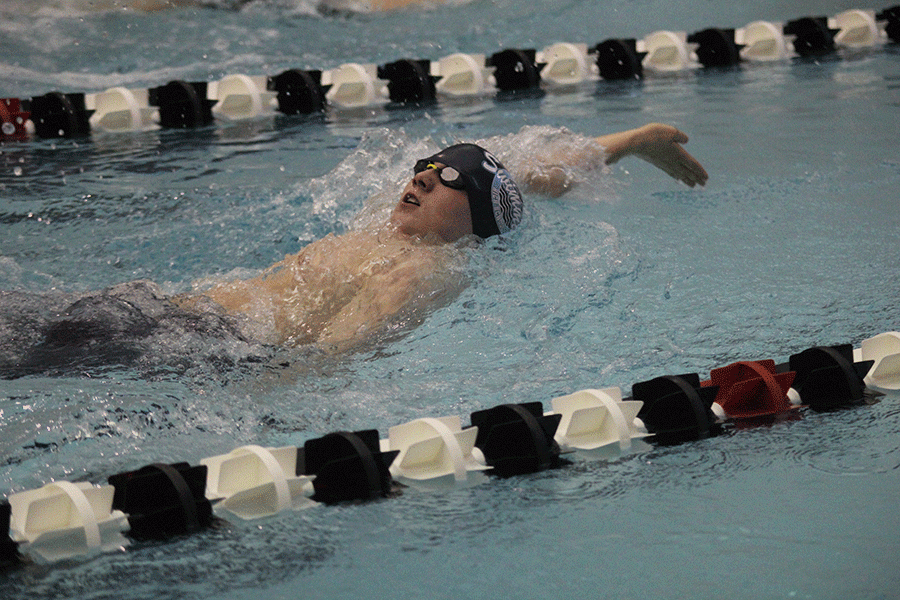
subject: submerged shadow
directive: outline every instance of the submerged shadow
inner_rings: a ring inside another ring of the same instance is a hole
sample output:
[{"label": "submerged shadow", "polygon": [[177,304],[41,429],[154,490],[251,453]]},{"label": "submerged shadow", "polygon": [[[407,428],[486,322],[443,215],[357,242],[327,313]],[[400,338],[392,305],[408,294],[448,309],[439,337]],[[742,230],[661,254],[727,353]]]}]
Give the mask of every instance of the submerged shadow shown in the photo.
[{"label": "submerged shadow", "polygon": [[143,375],[183,373],[196,368],[221,373],[234,369],[240,364],[262,361],[269,353],[267,347],[246,336],[235,318],[214,312],[186,310],[178,307],[150,281],[135,281],[87,294],[41,294],[21,292],[0,292],[0,329],[4,334],[0,339],[0,378],[11,379],[31,375],[89,375],[112,369],[136,369]]}]

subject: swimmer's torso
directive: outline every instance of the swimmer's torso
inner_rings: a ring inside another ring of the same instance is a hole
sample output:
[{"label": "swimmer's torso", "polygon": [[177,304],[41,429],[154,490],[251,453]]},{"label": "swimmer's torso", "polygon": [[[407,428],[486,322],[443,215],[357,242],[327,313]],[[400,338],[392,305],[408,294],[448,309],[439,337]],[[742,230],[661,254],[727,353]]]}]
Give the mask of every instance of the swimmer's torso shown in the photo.
[{"label": "swimmer's torso", "polygon": [[315,343],[343,344],[365,336],[396,316],[425,307],[443,297],[455,295],[462,283],[453,266],[459,264],[460,252],[451,247],[428,244],[397,235],[389,229],[350,232],[339,236],[329,235],[311,244],[295,255],[290,255],[255,278],[219,284],[202,293],[231,313],[244,314],[270,334],[267,342],[292,345]]}]

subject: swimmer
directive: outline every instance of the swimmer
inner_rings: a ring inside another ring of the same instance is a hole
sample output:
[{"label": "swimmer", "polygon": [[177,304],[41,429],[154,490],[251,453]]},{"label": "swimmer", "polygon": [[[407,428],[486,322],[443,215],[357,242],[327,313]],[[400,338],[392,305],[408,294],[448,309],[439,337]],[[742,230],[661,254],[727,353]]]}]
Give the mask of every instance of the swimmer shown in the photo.
[{"label": "swimmer", "polygon": [[126,282],[91,294],[0,292],[0,332],[11,334],[0,336],[0,379],[40,373],[71,374],[116,365],[168,372],[197,364],[235,365],[237,360],[284,347],[302,347],[318,355],[358,351],[409,331],[439,307],[451,303],[466,286],[466,249],[477,246],[481,240],[514,230],[522,218],[523,196],[512,175],[527,189],[546,196],[558,196],[576,187],[578,175],[630,156],[642,158],[690,187],[706,184],[706,170],[682,147],[688,136],[668,125],[652,124],[592,139],[559,129],[543,140],[530,140],[523,130],[515,145],[525,149],[524,154],[509,161],[513,173],[481,145],[507,150],[503,141],[454,145],[417,162],[389,217],[376,225],[318,239],[251,279],[195,285],[191,292],[168,298],[157,285],[147,281]]},{"label": "swimmer", "polygon": [[[354,231],[338,236],[331,234],[286,257],[255,278],[224,283],[173,298],[178,307],[194,310],[212,306],[255,322],[268,343],[292,346],[314,344],[328,351],[347,351],[381,333],[418,323],[434,309],[453,300],[464,287],[462,247],[514,229],[522,219],[522,193],[504,166],[489,152],[474,144],[458,144],[417,162],[387,223],[377,228]],[[568,148],[556,146],[520,165],[521,179],[529,191],[556,197],[568,191],[575,184],[567,174],[572,168],[589,169],[616,162],[628,156],[637,156],[691,187],[706,184],[708,173],[682,146],[689,138],[672,126],[653,123],[636,129],[597,137],[592,142]]]}]

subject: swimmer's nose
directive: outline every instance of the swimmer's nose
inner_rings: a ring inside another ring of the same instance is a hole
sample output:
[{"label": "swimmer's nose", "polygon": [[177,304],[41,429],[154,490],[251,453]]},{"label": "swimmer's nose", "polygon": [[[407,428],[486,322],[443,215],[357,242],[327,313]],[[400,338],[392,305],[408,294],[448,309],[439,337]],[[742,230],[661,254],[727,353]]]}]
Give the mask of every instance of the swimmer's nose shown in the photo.
[{"label": "swimmer's nose", "polygon": [[423,171],[414,175],[412,179],[413,184],[427,192],[432,190],[436,182],[434,179],[438,174],[431,169]]}]

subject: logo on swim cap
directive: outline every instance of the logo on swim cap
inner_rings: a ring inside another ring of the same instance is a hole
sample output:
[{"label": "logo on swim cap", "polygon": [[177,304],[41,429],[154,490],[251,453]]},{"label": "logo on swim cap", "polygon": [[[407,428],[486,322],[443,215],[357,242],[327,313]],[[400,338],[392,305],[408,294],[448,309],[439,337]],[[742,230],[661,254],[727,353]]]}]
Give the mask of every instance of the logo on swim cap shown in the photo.
[{"label": "logo on swim cap", "polygon": [[493,214],[500,234],[506,233],[512,230],[521,222],[523,209],[523,200],[520,192],[511,175],[491,153],[484,150],[485,159],[481,165],[488,171],[494,173],[491,189],[491,199]]},{"label": "logo on swim cap", "polygon": [[506,169],[500,169],[495,175],[491,192],[491,196],[494,214],[500,233],[505,233],[513,229],[521,222],[522,216],[523,202],[519,190]]}]

